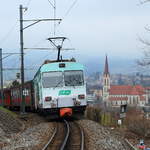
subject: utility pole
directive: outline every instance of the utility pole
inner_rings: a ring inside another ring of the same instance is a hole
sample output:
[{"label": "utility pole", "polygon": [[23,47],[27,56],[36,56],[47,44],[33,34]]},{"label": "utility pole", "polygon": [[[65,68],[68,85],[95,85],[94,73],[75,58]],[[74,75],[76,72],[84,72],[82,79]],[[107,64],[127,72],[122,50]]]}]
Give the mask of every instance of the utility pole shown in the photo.
[{"label": "utility pole", "polygon": [[21,59],[21,113],[23,113],[24,115],[25,111],[25,97],[23,92],[24,90],[24,53],[23,44],[24,46],[23,39],[23,8],[21,4],[19,9],[20,17],[20,45]]},{"label": "utility pole", "polygon": [[[28,8],[24,8],[21,4],[19,8],[20,20],[20,43],[21,59],[21,111],[24,115],[25,111],[25,102],[24,87],[24,45],[23,40],[24,42],[23,35],[23,31],[28,28],[40,22],[45,21],[59,21],[59,22],[63,19],[55,19],[57,18],[51,19],[38,19],[24,20],[23,17],[23,9],[27,10],[26,9]],[[23,24],[23,22],[32,22],[32,23],[24,27]]]},{"label": "utility pole", "polygon": [[0,47],[0,68],[1,82],[1,105],[4,106],[4,102],[3,89],[3,65],[2,61],[3,63],[2,58],[2,49]]}]

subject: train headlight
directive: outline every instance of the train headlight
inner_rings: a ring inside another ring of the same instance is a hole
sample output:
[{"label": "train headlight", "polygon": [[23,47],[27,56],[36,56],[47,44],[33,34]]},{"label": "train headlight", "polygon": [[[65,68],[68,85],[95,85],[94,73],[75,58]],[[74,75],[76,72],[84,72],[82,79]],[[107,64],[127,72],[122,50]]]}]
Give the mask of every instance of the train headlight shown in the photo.
[{"label": "train headlight", "polygon": [[48,102],[46,101],[51,101],[52,99],[52,97],[50,95],[49,97],[45,97],[45,101]]},{"label": "train headlight", "polygon": [[78,99],[85,99],[85,95],[83,94],[79,95],[78,94]]}]

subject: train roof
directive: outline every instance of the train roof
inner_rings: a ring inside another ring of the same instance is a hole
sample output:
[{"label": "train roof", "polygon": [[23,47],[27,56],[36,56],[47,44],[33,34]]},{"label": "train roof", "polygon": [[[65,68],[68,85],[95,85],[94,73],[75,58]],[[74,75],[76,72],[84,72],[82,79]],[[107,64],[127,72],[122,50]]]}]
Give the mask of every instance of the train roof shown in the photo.
[{"label": "train roof", "polygon": [[36,77],[36,75],[40,72],[47,72],[54,71],[58,71],[71,70],[69,71],[74,70],[84,70],[84,66],[82,64],[78,63],[77,62],[73,60],[74,61],[70,60],[64,60],[59,62],[57,61],[45,61],[39,69],[34,77]]},{"label": "train roof", "polygon": [[82,64],[75,62],[56,62],[54,63],[50,63],[42,65],[40,69],[40,72],[46,72],[53,71],[57,71],[72,70],[83,70],[84,68]]}]

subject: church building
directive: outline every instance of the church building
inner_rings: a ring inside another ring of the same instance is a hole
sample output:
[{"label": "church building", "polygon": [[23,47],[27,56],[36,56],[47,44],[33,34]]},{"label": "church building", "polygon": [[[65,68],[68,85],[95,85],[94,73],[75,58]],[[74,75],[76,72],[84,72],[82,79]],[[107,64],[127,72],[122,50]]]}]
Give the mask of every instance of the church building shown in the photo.
[{"label": "church building", "polygon": [[107,105],[108,106],[112,106],[117,107],[121,105],[126,104],[133,106],[139,106],[141,107],[148,103],[148,95],[146,93],[146,89],[141,85],[111,85],[110,78],[111,78],[110,75],[109,71],[108,60],[107,56],[106,55],[104,71],[103,76],[103,103],[104,101]]}]

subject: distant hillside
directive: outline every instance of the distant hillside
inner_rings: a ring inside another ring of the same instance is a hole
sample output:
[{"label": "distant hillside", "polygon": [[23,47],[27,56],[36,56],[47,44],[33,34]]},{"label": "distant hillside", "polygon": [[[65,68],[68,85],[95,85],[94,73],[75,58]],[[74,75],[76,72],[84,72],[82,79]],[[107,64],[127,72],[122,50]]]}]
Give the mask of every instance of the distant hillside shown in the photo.
[{"label": "distant hillside", "polygon": [[[108,60],[109,62],[109,67],[110,73],[120,73],[124,74],[133,73],[137,71],[135,66],[136,66],[135,60],[129,59],[124,59],[118,58],[114,59],[112,58]],[[87,62],[82,62],[85,64],[86,68],[86,72],[87,74],[91,74],[93,72],[103,72],[104,68],[104,58],[102,59],[96,59],[98,58],[91,60]]]},{"label": "distant hillside", "polygon": [[[116,73],[128,74],[129,73],[134,73],[134,71],[136,71],[135,65],[136,65],[134,60],[133,59],[123,58],[123,59],[118,57],[114,58],[109,58],[108,56],[109,68],[111,74]],[[103,72],[104,68],[104,65],[105,57],[100,56],[99,58],[97,57],[92,56],[89,58],[85,58],[81,59],[80,57],[79,61],[77,58],[77,61],[84,64],[85,65],[86,73],[87,74],[92,74],[94,72]],[[15,79],[16,77],[16,73],[21,71],[19,70],[13,70],[15,71],[9,70],[11,71],[4,71],[4,79],[7,80]],[[37,70],[25,70],[25,76],[26,80],[31,80],[33,77],[36,71]],[[4,64],[6,65],[3,67],[8,68],[12,67],[14,68],[18,68],[20,67],[19,64],[18,64],[14,66],[10,66],[9,60],[8,62]],[[25,64],[28,66],[30,66],[31,61],[30,63],[30,61]],[[41,63],[38,64],[42,64],[42,61]],[[37,69],[39,68],[37,67],[36,67]],[[29,67],[24,67],[27,68]]]}]

